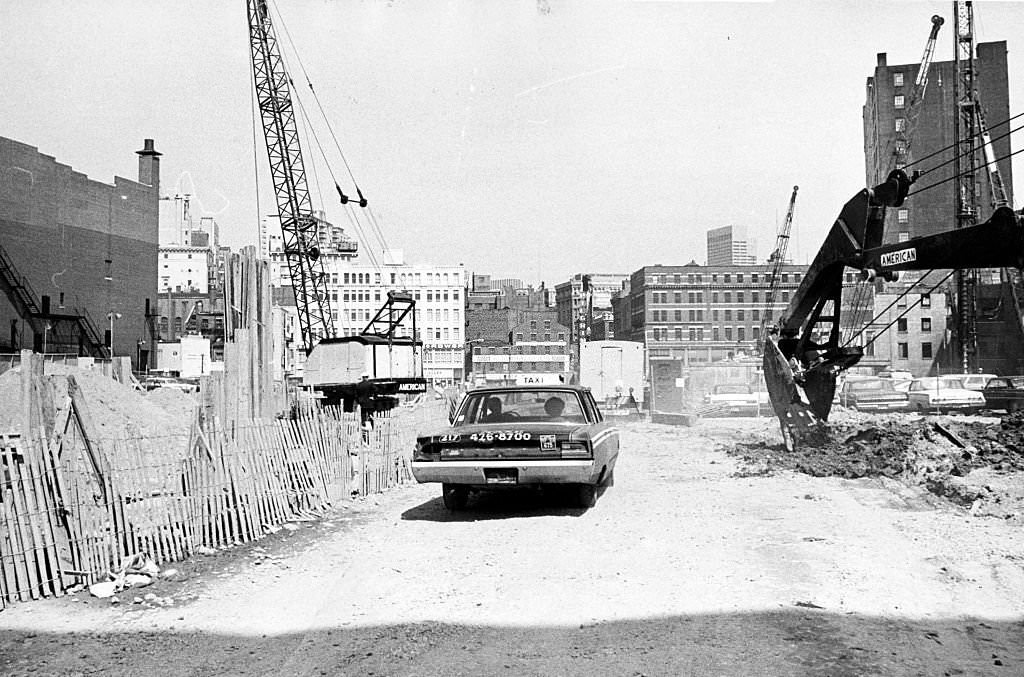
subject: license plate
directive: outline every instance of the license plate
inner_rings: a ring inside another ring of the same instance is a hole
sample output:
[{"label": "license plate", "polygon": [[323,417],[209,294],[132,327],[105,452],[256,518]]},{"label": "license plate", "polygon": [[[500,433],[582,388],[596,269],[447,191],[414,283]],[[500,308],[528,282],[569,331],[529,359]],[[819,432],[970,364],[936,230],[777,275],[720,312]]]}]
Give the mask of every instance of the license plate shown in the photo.
[{"label": "license plate", "polygon": [[484,469],[485,479],[487,484],[517,484],[518,474],[518,470],[514,468],[500,468],[496,469]]}]

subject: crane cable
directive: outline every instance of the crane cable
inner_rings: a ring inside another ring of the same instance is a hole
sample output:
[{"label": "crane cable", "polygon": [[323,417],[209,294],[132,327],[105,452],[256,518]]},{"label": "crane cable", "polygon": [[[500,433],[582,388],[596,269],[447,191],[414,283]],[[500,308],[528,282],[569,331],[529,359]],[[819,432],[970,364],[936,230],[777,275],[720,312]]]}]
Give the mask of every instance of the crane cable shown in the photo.
[{"label": "crane cable", "polygon": [[[904,168],[910,167],[950,150],[956,148],[959,144],[953,143],[939,149],[925,156],[907,164]],[[1007,124],[1024,115],[1024,111],[1011,117],[998,123],[988,126],[988,132]],[[1017,131],[1021,128],[1019,127],[991,140],[993,141],[1001,139],[1013,132]],[[979,131],[974,136],[979,137],[983,134]]]},{"label": "crane cable", "polygon": [[[344,194],[327,158],[325,150],[314,130],[312,132],[318,149],[326,165],[352,225],[357,235],[364,243],[369,244],[371,237],[376,239],[382,251],[389,249],[388,244],[379,225],[375,214],[362,193],[360,188],[331,123],[326,113],[280,12],[275,3],[271,2],[283,32],[289,44],[305,80],[312,94],[321,118],[327,128],[336,149],[355,188],[359,198],[358,203],[367,210],[369,227],[365,231],[361,224],[361,220],[351,208],[351,199]],[[377,273],[382,273],[381,265],[374,254],[372,247],[364,247],[365,251]],[[296,91],[296,99],[303,117],[310,128],[312,130],[312,122]]]},{"label": "crane cable", "polygon": [[[382,248],[387,247],[382,235],[372,220],[368,219],[369,226],[364,228],[362,221],[351,207],[353,200],[342,191],[337,177],[327,156],[325,148],[316,132],[309,113],[296,90],[295,98],[303,120],[312,137],[345,208],[346,214],[358,238],[368,244],[373,237],[377,238]],[[365,200],[330,122],[316,92],[279,10],[275,4],[274,9],[278,17],[278,21],[309,88],[312,93],[321,117],[329,132],[338,153],[359,195],[359,204],[363,204]],[[364,247],[365,252],[375,270],[380,273],[381,265],[373,251],[373,247]],[[294,82],[289,75],[289,81],[294,87]]]}]

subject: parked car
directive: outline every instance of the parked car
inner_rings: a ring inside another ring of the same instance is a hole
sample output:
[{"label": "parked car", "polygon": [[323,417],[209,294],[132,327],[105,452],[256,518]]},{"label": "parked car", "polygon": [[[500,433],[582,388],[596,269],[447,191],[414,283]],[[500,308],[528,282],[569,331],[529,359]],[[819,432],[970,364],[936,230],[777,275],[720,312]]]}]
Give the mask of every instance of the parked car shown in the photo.
[{"label": "parked car", "polygon": [[861,411],[877,412],[882,411],[901,411],[909,408],[909,398],[906,392],[896,389],[893,380],[874,377],[848,377],[844,383],[839,393],[839,403],[843,406]]},{"label": "parked car", "polygon": [[465,508],[471,492],[526,485],[572,485],[581,507],[594,506],[597,487],[611,483],[619,451],[619,431],[604,418],[589,389],[576,385],[482,387],[466,394],[446,428],[418,437],[412,463],[413,476],[420,483],[441,482],[444,506],[453,511]]},{"label": "parked car", "polygon": [[997,376],[994,374],[965,374],[958,377],[962,382],[964,387],[971,390],[983,391],[990,380]]},{"label": "parked car", "polygon": [[704,402],[713,414],[719,412],[730,415],[753,416],[758,414],[761,407],[769,405],[767,390],[757,394],[748,384],[719,384],[712,387],[712,391],[705,395]]},{"label": "parked car", "polygon": [[1024,409],[1024,376],[1011,376],[1007,377],[995,377],[989,380],[982,392],[988,407],[996,409],[1004,409],[1009,413]]},{"label": "parked car", "polygon": [[972,412],[980,409],[985,406],[985,397],[981,392],[964,388],[960,377],[954,376],[944,376],[940,377],[929,377],[914,379],[911,384],[908,393],[911,408],[921,412],[932,411],[948,412],[953,411]]}]

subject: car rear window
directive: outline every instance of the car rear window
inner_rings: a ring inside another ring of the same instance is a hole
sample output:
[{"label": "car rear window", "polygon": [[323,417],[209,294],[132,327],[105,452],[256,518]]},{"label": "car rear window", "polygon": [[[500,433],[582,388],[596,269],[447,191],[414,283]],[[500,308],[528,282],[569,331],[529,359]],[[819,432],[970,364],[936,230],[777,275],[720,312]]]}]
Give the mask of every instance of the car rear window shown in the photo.
[{"label": "car rear window", "polygon": [[501,423],[560,421],[586,422],[584,410],[577,393],[572,391],[517,390],[502,392],[470,393],[454,424]]},{"label": "car rear window", "polygon": [[873,380],[849,382],[850,391],[889,391],[894,390],[893,384],[889,381]]},{"label": "car rear window", "polygon": [[749,386],[738,384],[728,384],[726,385],[719,385],[715,386],[715,394],[750,394],[751,390]]}]

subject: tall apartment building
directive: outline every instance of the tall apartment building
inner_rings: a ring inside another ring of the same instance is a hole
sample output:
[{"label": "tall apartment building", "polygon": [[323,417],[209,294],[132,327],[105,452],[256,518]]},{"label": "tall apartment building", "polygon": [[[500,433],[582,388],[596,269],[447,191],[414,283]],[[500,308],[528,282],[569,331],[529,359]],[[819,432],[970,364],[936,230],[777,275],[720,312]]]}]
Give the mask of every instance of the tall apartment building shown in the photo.
[{"label": "tall apartment building", "polygon": [[[885,240],[888,244],[957,228],[957,181],[953,181],[956,126],[960,123],[955,94],[956,70],[954,61],[933,62],[927,88],[910,141],[909,154],[910,169],[930,171],[916,183],[912,191],[941,184],[912,196],[899,208],[889,210]],[[901,141],[899,130],[908,128],[907,108],[920,64],[889,65],[884,53],[878,55],[874,76],[868,78],[863,115],[867,185],[877,185],[895,166],[895,153]],[[1024,363],[1024,334],[1021,327],[1021,309],[1010,288],[1010,279],[1000,282],[990,274],[979,278],[976,293],[977,352],[970,360],[996,373],[1010,373]],[[975,83],[984,117],[992,136],[995,158],[1007,157],[1012,150],[1006,123],[1010,116],[1006,41],[976,44]],[[975,195],[980,223],[993,213],[991,181],[982,161],[980,142]],[[958,352],[956,330],[960,323],[955,320],[950,323],[950,342],[935,352],[938,369],[944,368],[942,362],[962,362],[962,358],[946,359],[939,352]],[[1012,205],[1012,166],[1008,158],[997,163]],[[939,290],[951,309],[956,305],[952,284]]]},{"label": "tall apartment building", "polygon": [[157,290],[158,220],[160,180],[160,155],[149,138],[138,154],[137,180],[115,176],[112,183],[93,180],[32,146],[0,136],[0,244],[5,255],[0,259],[0,271],[10,292],[0,296],[0,350],[33,349],[37,351],[103,355],[109,345],[114,355],[131,356],[136,368],[147,362],[155,337],[153,321]]},{"label": "tall apartment building", "polygon": [[[907,110],[920,63],[889,65],[885,53],[879,53],[873,76],[867,78],[863,119],[867,186],[878,185],[895,167],[897,146],[901,132],[908,125]],[[953,177],[954,135],[959,121],[955,96],[956,71],[954,61],[934,61],[930,69],[927,89],[914,126],[908,156],[913,169],[934,170],[920,179],[913,191]],[[1007,126],[995,126],[1010,118],[1006,41],[977,44],[976,77],[977,90],[987,123],[992,128],[995,157],[1007,156],[1010,151],[1010,137],[996,138],[1008,131]],[[910,196],[902,207],[893,210],[892,222],[887,223],[887,242],[895,242],[956,228],[956,181],[948,180],[944,185]],[[983,167],[979,167],[977,196],[980,222],[991,214],[989,177]],[[998,164],[1006,187],[1012,193],[1012,168],[1008,159]],[[859,188],[850,186],[851,195]]]},{"label": "tall apartment building", "polygon": [[[670,358],[683,360],[687,363],[709,363],[754,350],[760,337],[760,329],[766,308],[769,274],[767,266],[702,266],[693,263],[683,266],[648,266],[635,271],[630,278],[628,295],[616,299],[616,325],[629,333],[616,339],[642,341],[647,346],[649,358]],[[806,266],[788,265],[783,267],[775,305],[771,312],[774,318],[787,305],[806,271]],[[621,313],[628,313],[628,318],[620,317]]]},{"label": "tall apartment building", "polygon": [[730,225],[708,230],[706,234],[707,246],[707,266],[757,265],[756,241],[748,238],[748,232],[746,227]]}]

